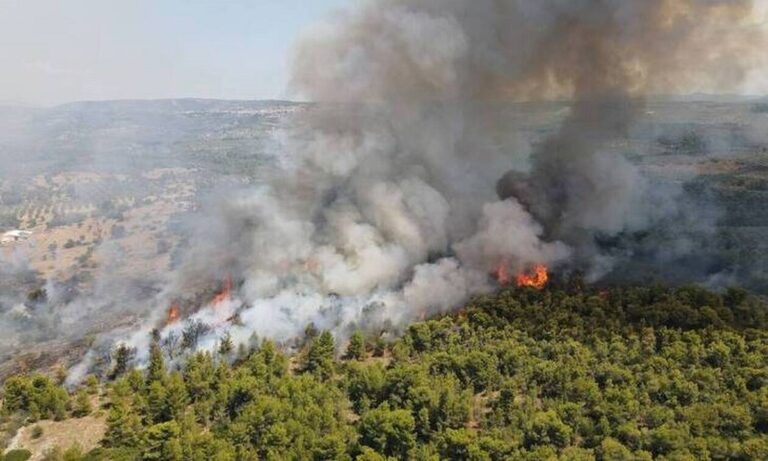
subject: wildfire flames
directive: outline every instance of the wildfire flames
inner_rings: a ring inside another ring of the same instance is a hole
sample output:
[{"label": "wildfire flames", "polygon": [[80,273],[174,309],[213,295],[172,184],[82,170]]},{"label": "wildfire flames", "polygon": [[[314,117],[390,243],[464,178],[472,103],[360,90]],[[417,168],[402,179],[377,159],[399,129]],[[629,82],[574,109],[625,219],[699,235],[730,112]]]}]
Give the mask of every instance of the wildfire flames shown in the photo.
[{"label": "wildfire flames", "polygon": [[[513,277],[517,287],[530,287],[541,290],[545,287],[549,279],[548,268],[544,265],[539,264],[533,267],[533,270],[529,272],[522,272]],[[493,274],[500,285],[504,286],[509,285],[512,281],[512,276],[506,263],[501,263],[494,269]]]},{"label": "wildfire flames", "polygon": [[[233,287],[231,276],[228,275],[223,281],[221,289],[211,300],[210,305],[214,308],[224,302],[232,299],[232,285]],[[174,301],[169,306],[167,315],[165,325],[169,325],[181,321],[181,310],[178,302]]]},{"label": "wildfire flames", "polygon": [[516,280],[517,287],[531,287],[541,290],[546,285],[549,279],[548,270],[546,266],[542,265],[536,265],[531,273],[526,273],[524,272],[517,275]]},{"label": "wildfire flames", "polygon": [[211,303],[214,307],[226,301],[231,299],[232,295],[232,280],[231,275],[227,275],[223,283],[223,286],[221,290],[213,299]]},{"label": "wildfire flames", "polygon": [[167,325],[177,322],[180,318],[180,309],[177,303],[174,302],[170,305],[166,322],[166,326]]}]

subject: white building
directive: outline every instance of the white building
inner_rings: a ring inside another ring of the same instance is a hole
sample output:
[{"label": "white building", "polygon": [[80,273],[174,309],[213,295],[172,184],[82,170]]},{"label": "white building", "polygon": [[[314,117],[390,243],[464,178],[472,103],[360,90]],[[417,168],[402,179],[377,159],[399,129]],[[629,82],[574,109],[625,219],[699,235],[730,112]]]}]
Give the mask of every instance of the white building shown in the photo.
[{"label": "white building", "polygon": [[27,240],[33,233],[29,231],[19,230],[12,230],[4,233],[0,237],[0,246],[8,245],[16,242],[23,241]]}]

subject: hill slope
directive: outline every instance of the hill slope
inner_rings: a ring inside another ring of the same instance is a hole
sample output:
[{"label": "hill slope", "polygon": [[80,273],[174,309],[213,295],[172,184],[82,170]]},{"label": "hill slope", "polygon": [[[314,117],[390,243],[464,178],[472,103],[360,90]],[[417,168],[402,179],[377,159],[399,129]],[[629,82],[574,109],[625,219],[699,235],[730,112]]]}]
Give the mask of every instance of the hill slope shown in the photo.
[{"label": "hill slope", "polygon": [[[299,459],[644,460],[768,459],[768,314],[764,302],[735,289],[721,295],[697,288],[642,287],[601,291],[573,287],[541,291],[511,289],[477,299],[457,314],[412,325],[398,340],[388,343],[354,334],[344,359],[334,359],[334,338],[309,327],[301,353],[291,361],[271,341],[236,353],[225,342],[219,355],[192,354],[182,370],[169,372],[160,348],[155,348],[148,372],[129,371],[109,385],[108,429],[102,446],[82,459]],[[5,410],[27,412],[36,392],[25,377],[6,382]]]}]

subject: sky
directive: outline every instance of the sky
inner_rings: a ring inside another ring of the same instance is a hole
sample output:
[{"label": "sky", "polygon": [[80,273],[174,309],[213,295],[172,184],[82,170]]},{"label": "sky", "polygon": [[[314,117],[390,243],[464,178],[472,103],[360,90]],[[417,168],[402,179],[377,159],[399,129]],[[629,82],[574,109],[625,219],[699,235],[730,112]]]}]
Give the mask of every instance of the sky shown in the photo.
[{"label": "sky", "polygon": [[264,99],[287,98],[288,66],[292,47],[303,31],[357,0],[0,0],[0,103],[51,105],[78,100],[141,99],[188,97],[239,99]]},{"label": "sky", "polygon": [[[293,45],[307,28],[331,17],[333,13],[363,0],[0,0],[0,104],[50,105],[80,100],[177,98],[182,97],[241,99],[296,99],[288,90],[288,66]],[[768,94],[768,72],[759,72],[750,76],[741,93]],[[768,0],[755,0],[762,17],[768,17]]]}]

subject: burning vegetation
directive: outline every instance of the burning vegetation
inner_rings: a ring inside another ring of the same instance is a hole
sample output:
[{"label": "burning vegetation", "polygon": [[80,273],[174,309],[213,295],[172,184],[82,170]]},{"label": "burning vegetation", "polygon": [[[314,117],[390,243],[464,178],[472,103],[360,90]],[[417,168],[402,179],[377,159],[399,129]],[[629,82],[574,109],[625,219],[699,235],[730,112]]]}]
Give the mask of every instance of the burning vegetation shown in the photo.
[{"label": "burning vegetation", "polygon": [[181,313],[179,303],[174,301],[171,304],[168,310],[167,319],[165,324],[168,325],[178,322],[180,319]]},{"label": "burning vegetation", "polygon": [[222,286],[220,290],[214,297],[210,303],[215,307],[223,303],[232,299],[232,279],[231,274],[227,274],[227,275],[222,283]]},{"label": "burning vegetation", "polygon": [[[698,0],[601,1],[377,0],[367,2],[298,46],[291,77],[296,91],[319,104],[282,125],[273,145],[280,159],[257,186],[228,191],[212,203],[200,228],[189,234],[189,251],[178,253],[172,288],[163,291],[157,310],[167,309],[167,299],[184,299],[184,325],[205,325],[185,342],[209,349],[225,334],[244,345],[252,335],[288,341],[301,335],[308,324],[328,329],[342,339],[353,326],[401,331],[418,318],[452,312],[474,296],[508,285],[544,290],[554,267],[559,274],[584,273],[593,282],[642,258],[648,267],[674,267],[670,260],[687,261],[694,237],[710,234],[714,214],[681,200],[685,191],[679,182],[660,183],[649,178],[624,144],[645,108],[646,94],[691,88],[724,90],[735,86],[764,53],[762,32],[755,30],[750,1]],[[570,100],[546,130],[523,147],[504,136],[509,119],[500,116],[512,102],[555,98]],[[216,291],[194,300],[188,289],[233,270],[239,287],[226,276]],[[139,328],[127,340],[141,352],[149,349],[147,335]],[[161,339],[178,331],[170,312]]]},{"label": "burning vegetation", "polygon": [[[231,274],[227,274],[223,280],[219,284],[219,288],[212,297],[209,297],[210,301],[205,301],[207,295],[203,294],[198,294],[195,301],[190,302],[190,306],[195,310],[208,306],[213,309],[219,309],[225,303],[233,300],[233,283]],[[177,323],[181,321],[183,316],[180,300],[173,300],[168,308],[166,318],[162,326],[169,326]],[[227,322],[233,321],[237,318],[236,313],[227,318]]]},{"label": "burning vegetation", "polygon": [[507,263],[499,263],[491,274],[501,286],[505,286],[509,285],[514,281],[517,287],[527,287],[534,288],[541,291],[547,284],[549,280],[549,271],[546,265],[540,264],[534,265],[530,271],[524,271],[519,273],[512,277]]},{"label": "burning vegetation", "polygon": [[[283,125],[274,145],[281,159],[259,186],[227,194],[214,203],[189,252],[180,255],[174,280],[180,292],[162,292],[198,310],[178,315],[205,325],[189,342],[209,348],[224,333],[242,343],[254,334],[286,341],[301,335],[307,325],[326,326],[342,338],[353,325],[397,330],[418,319],[455,310],[474,295],[507,285],[545,289],[553,266],[562,274],[583,273],[593,282],[643,254],[648,267],[671,265],[669,259],[685,260],[692,236],[709,232],[711,213],[683,204],[681,184],[652,182],[621,146],[645,109],[645,95],[683,87],[726,89],[735,86],[764,53],[763,33],[755,29],[749,1],[692,0],[592,1],[374,0],[341,17],[321,34],[299,44],[291,78],[298,92],[319,104]],[[500,117],[499,103],[554,97],[570,100],[556,124],[530,143],[530,157],[524,157],[499,136],[508,120]],[[239,283],[235,304],[231,276],[225,277],[215,292],[190,301],[189,287],[233,271]],[[160,338],[178,332],[176,312],[170,311]],[[146,336],[134,331],[131,340],[140,351],[148,347]]]},{"label": "burning vegetation", "polygon": [[532,271],[528,273],[523,272],[516,276],[516,283],[518,287],[531,287],[540,290],[545,287],[549,279],[548,268],[544,265],[535,265]]},{"label": "burning vegetation", "polygon": [[[592,282],[643,259],[645,273],[691,260],[694,237],[710,235],[715,214],[686,202],[680,181],[659,182],[649,177],[626,145],[651,93],[733,88],[765,54],[764,32],[755,27],[750,0],[584,0],[371,0],[298,46],[292,78],[296,91],[319,104],[282,126],[274,140],[280,157],[257,186],[225,192],[186,240],[187,252],[175,253],[167,287],[156,292],[150,320],[102,335],[83,361],[71,370],[66,384],[75,386],[90,372],[115,381],[104,446],[128,459],[422,459],[560,459],[768,459],[766,403],[765,303],[735,289],[721,295],[697,288],[612,288],[603,292],[579,283],[565,289],[549,282],[552,267],[559,279],[582,273]],[[520,149],[512,149],[498,105],[552,98],[570,101],[547,128]],[[43,378],[21,378],[5,388],[4,409],[66,418],[66,396]],[[299,351],[293,367],[274,341]],[[346,364],[339,365],[336,351],[348,341]],[[500,285],[522,287],[491,295]],[[38,401],[42,390],[57,397]],[[16,314],[30,319],[25,305]]]},{"label": "burning vegetation", "polygon": [[[767,363],[768,306],[760,299],[733,289],[722,295],[695,287],[678,288],[646,287],[609,289],[605,294],[592,287],[522,292],[509,291],[479,298],[460,313],[413,324],[397,339],[357,331],[343,344],[326,331],[308,327],[293,356],[269,339],[238,350],[228,335],[221,338],[212,352],[192,352],[205,328],[199,325],[189,328],[179,340],[189,358],[182,364],[169,363],[163,342],[153,342],[146,370],[131,369],[126,348],[118,351],[109,392],[100,393],[95,378],[73,396],[46,376],[22,375],[11,378],[4,385],[3,411],[19,420],[55,419],[74,425],[85,415],[106,413],[104,440],[86,456],[74,449],[64,460],[163,459],[218,460],[257,459],[420,459],[450,459],[519,460],[549,459],[593,461],[619,459],[645,460],[700,459],[767,460],[765,382]],[[100,405],[94,408],[90,402],[101,393]]]}]

